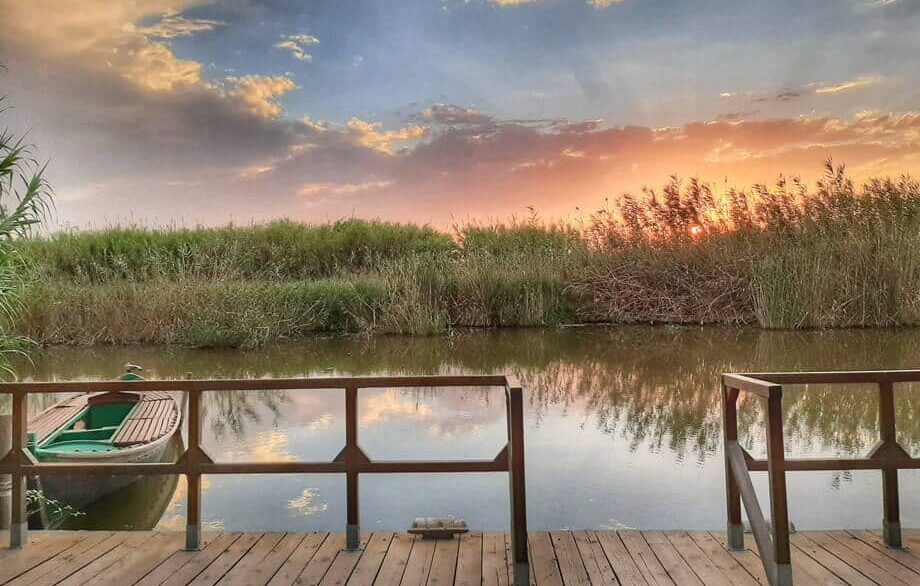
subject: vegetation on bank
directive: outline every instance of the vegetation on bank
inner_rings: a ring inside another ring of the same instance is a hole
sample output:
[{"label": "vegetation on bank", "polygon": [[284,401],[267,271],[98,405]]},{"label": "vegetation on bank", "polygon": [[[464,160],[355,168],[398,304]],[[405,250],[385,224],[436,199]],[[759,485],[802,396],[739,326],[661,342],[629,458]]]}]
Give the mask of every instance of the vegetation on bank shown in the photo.
[{"label": "vegetation on bank", "polygon": [[591,322],[752,324],[768,328],[854,327],[920,324],[920,184],[908,178],[872,180],[856,188],[841,168],[828,163],[825,175],[812,189],[795,180],[717,195],[705,183],[672,179],[663,189],[621,198],[610,208],[595,213],[583,226],[549,226],[533,221],[507,225],[465,226],[448,235],[427,227],[352,220],[317,226],[281,221],[259,226],[162,230],[126,228],[59,234],[22,243],[20,253],[30,260],[34,288],[17,329],[44,344],[161,343],[201,346],[257,346],[273,340],[330,332],[427,334],[468,326],[533,326]]},{"label": "vegetation on bank", "polygon": [[[0,128],[0,379],[12,374],[7,358],[10,353],[21,351],[28,341],[16,334],[27,295],[28,277],[27,260],[21,253],[21,242],[33,226],[41,221],[50,206],[51,191],[43,176],[44,166],[35,158],[33,146],[24,137]],[[0,115],[5,111],[4,97],[0,97]]]}]

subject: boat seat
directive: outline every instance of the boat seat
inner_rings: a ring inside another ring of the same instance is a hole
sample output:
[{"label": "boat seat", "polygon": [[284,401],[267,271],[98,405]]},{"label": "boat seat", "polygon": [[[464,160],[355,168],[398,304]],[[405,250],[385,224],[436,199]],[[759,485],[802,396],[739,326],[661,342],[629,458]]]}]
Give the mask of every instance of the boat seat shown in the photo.
[{"label": "boat seat", "polygon": [[36,437],[36,443],[39,444],[50,436],[65,423],[75,416],[86,406],[87,396],[82,396],[74,399],[66,404],[56,406],[42,413],[29,422],[28,431],[34,433]]},{"label": "boat seat", "polygon": [[178,415],[174,402],[167,393],[147,393],[142,396],[138,404],[125,420],[116,434],[112,439],[112,444],[118,447],[125,447],[152,442],[164,436],[172,427]]}]

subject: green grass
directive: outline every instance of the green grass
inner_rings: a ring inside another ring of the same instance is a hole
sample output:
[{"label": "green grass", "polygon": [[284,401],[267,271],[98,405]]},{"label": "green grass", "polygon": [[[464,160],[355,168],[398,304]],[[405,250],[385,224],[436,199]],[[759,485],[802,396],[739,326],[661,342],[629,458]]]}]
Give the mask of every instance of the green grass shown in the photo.
[{"label": "green grass", "polygon": [[285,221],[249,227],[170,230],[130,228],[60,234],[20,244],[21,255],[31,262],[33,289],[16,329],[44,344],[144,343],[249,347],[322,333],[433,334],[460,327],[547,326],[585,322],[743,324],[775,329],[920,325],[920,186],[909,178],[874,180],[856,188],[839,168],[828,164],[824,178],[812,189],[792,180],[716,196],[703,182],[671,180],[661,191],[622,197],[612,209],[596,212],[585,226],[544,226],[535,221],[505,225],[464,226],[447,235],[427,227],[355,220],[315,226]]}]

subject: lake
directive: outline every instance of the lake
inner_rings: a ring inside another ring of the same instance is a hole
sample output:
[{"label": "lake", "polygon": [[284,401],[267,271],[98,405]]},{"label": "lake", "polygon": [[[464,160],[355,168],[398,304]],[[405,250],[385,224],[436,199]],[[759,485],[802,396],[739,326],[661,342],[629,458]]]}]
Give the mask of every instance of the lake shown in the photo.
[{"label": "lake", "polygon": [[[725,508],[720,409],[719,374],[724,371],[908,368],[920,366],[920,330],[857,330],[782,332],[747,329],[664,327],[579,327],[542,330],[459,331],[444,337],[338,337],[250,350],[131,347],[49,349],[33,355],[33,363],[16,364],[24,380],[103,380],[117,377],[126,362],[142,364],[147,378],[223,378],[466,373],[509,373],[518,376],[525,390],[525,427],[528,512],[530,530],[577,528],[723,529]],[[360,443],[376,459],[491,458],[500,450],[505,433],[503,392],[469,389],[363,390],[359,399]],[[203,394],[204,444],[215,459],[227,461],[331,460],[344,444],[344,393],[337,391]],[[343,531],[345,518],[345,481],[340,475],[213,476],[203,478],[203,516],[206,527],[233,530]],[[402,530],[417,516],[453,515],[464,518],[476,531],[508,528],[508,480],[503,474],[448,474],[440,475],[362,475],[360,489],[363,530]],[[877,440],[877,397],[864,386],[789,387],[785,401],[787,446],[792,455],[863,456]],[[799,528],[879,527],[881,523],[881,479],[879,471],[789,473],[790,520]],[[66,521],[69,528],[184,528],[184,478],[150,478],[88,508],[84,515]],[[920,389],[897,386],[899,441],[915,456],[920,450]],[[742,440],[756,456],[765,454],[764,429],[757,401],[746,401],[740,415]],[[901,471],[902,522],[905,527],[920,527],[920,472]],[[767,503],[766,474],[752,474],[762,503]],[[30,409],[37,410],[52,397],[34,397]]]}]

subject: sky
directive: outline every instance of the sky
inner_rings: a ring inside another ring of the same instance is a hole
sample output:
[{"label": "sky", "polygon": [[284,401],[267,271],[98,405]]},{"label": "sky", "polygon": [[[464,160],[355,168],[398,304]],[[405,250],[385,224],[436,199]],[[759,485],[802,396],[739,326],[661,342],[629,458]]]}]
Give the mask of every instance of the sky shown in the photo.
[{"label": "sky", "polygon": [[0,0],[0,95],[6,95],[0,125],[30,134],[56,193],[55,225],[65,227],[97,227],[115,224],[184,225],[246,224],[284,217],[313,222],[359,217],[449,226],[457,223],[506,220],[536,212],[544,219],[577,221],[624,193],[661,185],[671,175],[703,178],[719,188],[775,181],[779,174],[815,179],[827,157],[846,164],[855,178],[920,172],[920,0],[273,0]]}]

